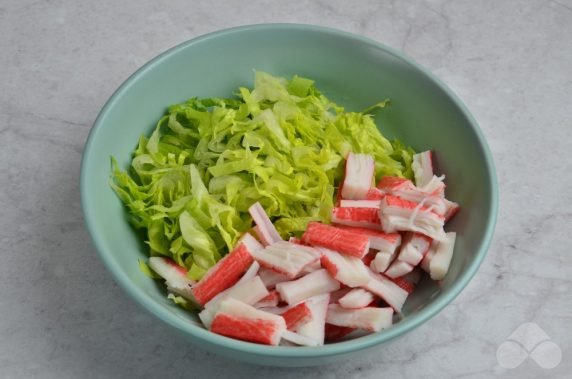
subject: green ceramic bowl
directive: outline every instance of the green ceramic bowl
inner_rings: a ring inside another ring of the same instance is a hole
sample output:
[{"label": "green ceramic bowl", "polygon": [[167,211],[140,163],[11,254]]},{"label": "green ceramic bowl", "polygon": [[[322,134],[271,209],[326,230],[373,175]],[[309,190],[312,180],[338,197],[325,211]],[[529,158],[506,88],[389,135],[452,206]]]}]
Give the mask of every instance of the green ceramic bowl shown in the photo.
[{"label": "green ceramic bowl", "polygon": [[[81,197],[86,224],[98,252],[115,279],[133,299],[192,343],[215,353],[252,363],[282,366],[301,366],[327,363],[388,341],[414,329],[438,313],[459,294],[475,274],[486,253],[493,234],[497,211],[497,186],[492,157],[476,122],[462,103],[443,83],[417,64],[395,51],[367,38],[336,30],[306,25],[273,24],[247,26],[211,33],[176,46],[149,62],[122,84],[105,105],[94,124],[84,150],[81,174]],[[114,155],[125,169],[140,135],[149,133],[168,105],[193,97],[228,96],[240,86],[252,86],[254,69],[286,77],[296,74],[314,79],[325,94],[350,110],[361,110],[387,97],[392,100],[391,107],[378,114],[377,122],[389,137],[398,137],[418,150],[431,149],[436,152],[440,171],[447,175],[448,197],[460,203],[463,208],[448,227],[459,233],[449,274],[438,286],[426,279],[408,300],[403,311],[404,319],[389,330],[347,341],[315,348],[291,347],[270,347],[234,340],[214,334],[201,327],[196,316],[178,308],[166,299],[164,289],[139,271],[138,260],[146,257],[146,249],[127,221],[125,209],[109,186],[110,156]]]}]

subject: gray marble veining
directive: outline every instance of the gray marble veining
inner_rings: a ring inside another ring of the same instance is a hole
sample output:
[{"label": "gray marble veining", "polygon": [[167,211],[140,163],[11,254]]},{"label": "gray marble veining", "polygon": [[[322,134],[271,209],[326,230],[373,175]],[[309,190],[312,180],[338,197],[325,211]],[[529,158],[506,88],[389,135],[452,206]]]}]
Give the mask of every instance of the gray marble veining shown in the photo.
[{"label": "gray marble veining", "polygon": [[[572,123],[570,100],[572,89],[572,4],[571,0],[461,1],[424,0],[398,1],[194,1],[18,1],[0,0],[0,210],[0,378],[25,378],[228,377],[319,378],[440,377],[473,378],[507,377],[530,378],[544,377],[565,378],[572,372],[572,262],[570,232],[572,228]],[[321,24],[366,35],[401,50],[433,71],[461,96],[480,123],[495,157],[500,185],[501,205],[495,238],[487,258],[471,284],[445,311],[412,333],[353,361],[344,361],[331,368],[278,369],[237,363],[194,349],[136,306],[114,283],[98,259],[82,224],[78,182],[81,153],[90,127],[103,103],[126,77],[146,61],[171,46],[204,33],[231,26],[266,22],[291,22]],[[518,326],[532,321],[542,328],[562,352],[561,362],[550,371],[529,359],[513,370],[500,367],[496,351]]]}]

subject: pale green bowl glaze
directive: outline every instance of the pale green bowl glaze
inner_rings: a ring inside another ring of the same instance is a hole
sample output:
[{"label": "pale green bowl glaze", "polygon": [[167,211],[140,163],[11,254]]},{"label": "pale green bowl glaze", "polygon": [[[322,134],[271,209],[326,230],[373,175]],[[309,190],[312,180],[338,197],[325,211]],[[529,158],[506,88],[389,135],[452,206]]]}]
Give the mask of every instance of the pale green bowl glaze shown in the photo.
[{"label": "pale green bowl glaze", "polygon": [[[248,26],[211,33],[176,46],[149,62],[129,78],[106,103],[93,126],[84,150],[81,174],[81,196],[85,221],[97,250],[114,277],[133,299],[195,345],[228,357],[258,364],[285,366],[303,366],[327,363],[388,341],[414,329],[438,313],[459,294],[475,274],[486,253],[493,234],[498,206],[497,184],[492,158],[484,138],[475,121],[463,104],[443,83],[417,64],[397,52],[369,39],[337,30],[305,25],[273,24]],[[391,106],[378,114],[377,122],[385,135],[398,138],[418,150],[431,149],[436,152],[440,172],[447,175],[447,196],[461,204],[462,210],[450,224],[448,229],[459,232],[454,257],[448,276],[438,286],[426,279],[406,303],[403,320],[387,331],[317,348],[271,347],[238,341],[214,334],[201,327],[196,316],[180,309],[167,300],[162,286],[147,277],[139,270],[137,259],[145,258],[147,250],[128,223],[125,209],[109,186],[110,156],[115,156],[122,167],[127,168],[140,134],[149,134],[168,105],[194,97],[229,96],[240,86],[252,86],[254,69],[285,77],[296,74],[316,80],[317,86],[328,96],[350,110],[361,110],[383,99],[391,98]]]}]

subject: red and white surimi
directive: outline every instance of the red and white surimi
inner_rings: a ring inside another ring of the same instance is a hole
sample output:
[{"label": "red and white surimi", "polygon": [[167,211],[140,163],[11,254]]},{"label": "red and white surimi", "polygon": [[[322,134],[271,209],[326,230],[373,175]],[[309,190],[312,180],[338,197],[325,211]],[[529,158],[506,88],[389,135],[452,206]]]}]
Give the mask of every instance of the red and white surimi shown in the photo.
[{"label": "red and white surimi", "polygon": [[337,341],[349,334],[353,332],[356,329],[352,328],[339,326],[326,323],[325,326],[325,340],[329,342],[332,342]]},{"label": "red and white surimi", "polygon": [[316,341],[317,345],[324,345],[326,315],[330,297],[329,292],[324,294],[307,299],[306,303],[310,310],[312,316],[310,321],[300,326],[296,329],[296,333]]},{"label": "red and white surimi", "polygon": [[286,323],[286,328],[289,330],[295,330],[303,324],[304,324],[312,320],[312,314],[310,309],[306,303],[301,303],[290,308],[282,314],[282,316]]},{"label": "red and white surimi", "polygon": [[170,259],[162,257],[151,257],[148,262],[149,266],[159,275],[164,279],[169,290],[174,293],[178,294],[190,300],[195,301],[192,291],[192,286],[196,283],[187,277],[187,270]]},{"label": "red and white surimi", "polygon": [[423,205],[422,203],[418,204],[414,202],[408,201],[392,195],[386,195],[382,201],[380,211],[380,217],[383,229],[386,233],[390,233],[398,231],[411,231],[421,233],[437,240],[444,240],[446,237],[443,229],[444,221],[444,217],[433,212]]},{"label": "red and white surimi", "polygon": [[372,293],[361,288],[355,288],[350,291],[345,295],[338,300],[338,302],[342,307],[350,309],[361,308],[367,307],[370,304],[375,300],[375,296]]},{"label": "red and white surimi", "polygon": [[407,274],[413,270],[414,266],[406,262],[401,261],[399,260],[395,260],[385,272],[385,275],[392,279],[395,278],[400,277]]},{"label": "red and white surimi", "polygon": [[320,261],[321,260],[318,260],[305,266],[302,271],[302,274],[305,274],[313,272],[318,270],[322,268]]},{"label": "red and white surimi", "polygon": [[271,314],[257,309],[251,306],[234,299],[230,298],[225,300],[221,303],[219,312],[216,315],[211,326],[211,331],[215,333],[234,338],[247,341],[271,345],[278,345],[283,333],[286,329],[285,322],[281,316]]},{"label": "red and white surimi", "polygon": [[410,294],[414,291],[415,287],[415,283],[412,282],[407,279],[407,275],[403,276],[392,279],[393,282],[401,288],[405,290],[408,294]]},{"label": "red and white surimi", "polygon": [[370,271],[370,281],[364,288],[381,298],[395,310],[395,311],[400,312],[407,297],[408,293],[389,279]]},{"label": "red and white surimi", "polygon": [[410,189],[415,189],[414,184],[410,180],[403,178],[391,176],[385,176],[377,183],[377,188],[384,192],[384,193],[389,194],[393,193],[394,191]]},{"label": "red and white surimi", "polygon": [[258,201],[249,208],[249,212],[252,218],[256,224],[257,228],[255,229],[260,239],[265,245],[269,245],[277,242],[282,241],[282,239],[269,218],[260,203]]},{"label": "red and white surimi", "polygon": [[432,280],[442,280],[446,275],[448,271],[454,250],[454,246],[456,238],[456,233],[452,232],[448,232],[446,241],[440,241],[433,256],[432,257],[429,264],[429,272]]},{"label": "red and white surimi", "polygon": [[384,191],[381,190],[381,189],[373,187],[374,188],[370,188],[370,189],[366,195],[365,201],[366,200],[378,200],[382,199],[385,195]]},{"label": "red and white surimi", "polygon": [[317,248],[321,254],[321,265],[327,270],[331,276],[341,283],[350,287],[357,287],[365,285],[369,280],[369,276],[368,269],[365,265],[362,260],[356,257],[345,255],[326,248]]},{"label": "red and white surimi", "polygon": [[369,307],[358,309],[347,309],[335,304],[330,304],[327,311],[326,322],[333,325],[355,328],[378,332],[391,326],[392,325],[393,309],[388,307],[386,308],[379,308]]},{"label": "red and white surimi", "polygon": [[444,199],[444,200],[446,207],[446,211],[444,215],[445,219],[445,222],[448,222],[452,217],[456,215],[460,208],[458,204],[454,202]]},{"label": "red and white surimi", "polygon": [[232,287],[226,290],[221,292],[207,303],[205,305],[203,310],[199,313],[199,317],[205,326],[209,327],[215,315],[218,311],[222,302],[228,298],[232,298],[252,306],[270,294],[258,276],[252,278],[241,282],[240,281]]},{"label": "red and white surimi", "polygon": [[337,207],[332,209],[332,214],[331,219],[333,223],[343,225],[355,227],[361,227],[375,229],[381,229],[379,214],[379,208],[363,207]]},{"label": "red and white surimi", "polygon": [[285,275],[289,278],[292,279],[299,275],[303,268],[311,263],[319,260],[320,254],[314,248],[306,246],[295,244],[285,241],[281,241],[272,244],[263,249],[257,250],[252,252],[252,256],[263,266],[271,269]]},{"label": "red and white surimi", "polygon": [[268,268],[261,267],[258,274],[265,285],[268,289],[274,288],[277,283],[288,281],[291,280],[285,275],[277,272]]},{"label": "red and white surimi", "polygon": [[356,200],[365,199],[368,192],[372,185],[372,181],[374,177],[375,163],[373,158],[371,155],[361,154],[356,154],[349,152],[346,163],[345,174],[342,191],[342,198],[345,199]]},{"label": "red and white surimi", "polygon": [[301,301],[317,295],[331,292],[340,288],[340,285],[338,281],[331,277],[325,269],[321,269],[306,275],[296,280],[292,281],[279,283],[276,285],[276,289],[280,295],[281,298],[290,305],[298,304]]},{"label": "red and white surimi", "polygon": [[380,199],[378,200],[341,200],[340,203],[340,207],[345,208],[372,208],[379,209],[380,203],[381,205]]},{"label": "red and white surimi", "polygon": [[219,293],[234,285],[253,263],[253,259],[251,252],[255,251],[261,247],[259,243],[250,235],[247,233],[239,241],[237,247],[213,266],[193,288],[192,292],[196,300],[199,304],[204,305]]},{"label": "red and white surimi", "polygon": [[280,302],[280,296],[277,291],[273,290],[271,291],[270,291],[268,295],[261,299],[256,303],[254,305],[255,308],[264,308],[277,307],[279,302]]},{"label": "red and white surimi", "polygon": [[356,234],[366,235],[370,242],[370,249],[386,252],[393,254],[401,243],[402,239],[400,233],[385,233],[381,231],[365,228],[345,226],[338,226],[338,227],[352,232]]},{"label": "red and white surimi", "polygon": [[324,247],[345,254],[361,258],[369,251],[370,244],[368,236],[362,235],[358,235],[346,230],[332,226],[316,222],[310,222],[302,238],[305,243],[314,246]]},{"label": "red and white surimi", "polygon": [[254,261],[241,278],[237,281],[236,285],[240,284],[249,280],[257,276],[260,266],[258,262]]},{"label": "red and white surimi", "polygon": [[421,191],[437,196],[444,197],[445,193],[445,185],[444,181],[445,175],[439,176],[433,175],[429,182],[420,188]]},{"label": "red and white surimi", "polygon": [[369,267],[376,272],[381,273],[385,272],[393,261],[395,257],[395,253],[390,253],[381,251],[376,254]]},{"label": "red and white surimi", "polygon": [[412,167],[415,179],[416,186],[421,187],[425,186],[429,182],[433,176],[433,170],[432,155],[431,151],[424,151],[424,152],[416,154],[413,157]]},{"label": "red and white surimi", "polygon": [[421,267],[425,272],[430,273],[430,263],[436,251],[439,244],[439,242],[437,241],[433,241],[425,255],[422,260],[419,266],[420,267]]},{"label": "red and white surimi", "polygon": [[415,266],[419,264],[423,258],[426,253],[427,253],[432,242],[431,238],[419,233],[407,232],[404,236],[403,243],[399,252],[398,260],[409,263],[411,265]]},{"label": "red and white surimi", "polygon": [[346,295],[348,293],[353,289],[348,287],[344,287],[330,293],[330,303],[338,303],[339,299]]},{"label": "red and white surimi", "polygon": [[311,338],[309,338],[298,333],[293,332],[289,330],[285,330],[282,335],[282,339],[292,343],[296,345],[313,347],[318,346],[318,342],[315,340]]}]

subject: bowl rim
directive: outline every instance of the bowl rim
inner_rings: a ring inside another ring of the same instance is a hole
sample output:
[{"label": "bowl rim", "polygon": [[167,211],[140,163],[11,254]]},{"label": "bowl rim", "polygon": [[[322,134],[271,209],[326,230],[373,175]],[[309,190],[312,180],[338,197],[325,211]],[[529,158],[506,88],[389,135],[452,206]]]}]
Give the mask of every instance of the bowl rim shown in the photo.
[{"label": "bowl rim", "polygon": [[[391,340],[416,328],[436,315],[458,296],[474,276],[486,255],[494,233],[498,210],[498,184],[492,155],[477,122],[459,97],[431,72],[402,53],[379,42],[364,36],[332,28],[314,25],[289,23],[265,23],[239,26],[208,33],[183,42],[165,51],[146,63],[126,79],[106,102],[97,117],[89,133],[82,156],[80,181],[81,205],[86,227],[100,257],[118,284],[141,306],[167,324],[208,344],[220,346],[238,353],[249,353],[261,356],[285,358],[304,358],[308,359],[332,356],[359,351]],[[302,31],[322,34],[349,39],[383,51],[417,69],[446,94],[465,116],[476,137],[485,158],[485,163],[489,176],[489,192],[492,198],[488,209],[488,218],[484,236],[480,243],[473,261],[447,291],[443,292],[434,300],[418,312],[382,332],[345,341],[318,347],[301,347],[269,346],[241,341],[221,336],[188,322],[170,312],[162,305],[154,301],[132,282],[127,275],[112,258],[112,252],[104,248],[97,233],[96,221],[90,205],[87,167],[89,163],[94,141],[106,116],[132,84],[151,69],[178,52],[199,43],[237,33],[269,31]]]}]

